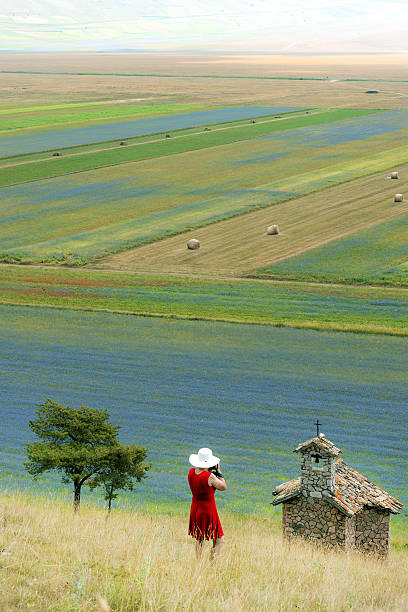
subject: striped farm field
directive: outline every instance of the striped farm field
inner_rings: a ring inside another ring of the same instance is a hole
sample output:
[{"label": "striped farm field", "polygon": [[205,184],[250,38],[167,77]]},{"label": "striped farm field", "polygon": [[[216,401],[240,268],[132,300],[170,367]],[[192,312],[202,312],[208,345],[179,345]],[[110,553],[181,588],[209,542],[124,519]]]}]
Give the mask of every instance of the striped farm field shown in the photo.
[{"label": "striped farm field", "polygon": [[[93,125],[63,130],[50,130],[28,134],[20,134],[0,137],[0,157],[4,157],[29,153],[56,148],[62,148],[147,134],[185,128],[200,125],[206,125],[225,121],[229,121],[293,111],[299,109],[290,107],[260,107],[253,106],[249,107],[226,108],[215,110],[209,110],[142,119],[122,121],[117,123],[108,122],[101,125]],[[51,126],[55,119],[51,118]]]},{"label": "striped farm field", "polygon": [[248,119],[212,124],[210,131],[202,126],[173,130],[169,141],[165,132],[139,136],[126,139],[126,147],[120,146],[123,139],[66,148],[60,151],[62,156],[56,159],[50,151],[0,158],[0,186],[8,185],[88,170],[95,168],[207,148],[268,135],[280,131],[319,124],[372,114],[372,111],[353,109],[329,110],[310,113],[287,112],[277,115],[260,117],[255,124],[249,123]]},{"label": "striped farm field", "polygon": [[[279,279],[279,268],[286,263],[271,265],[283,259],[290,263],[289,258],[341,237],[349,236],[360,230],[387,221],[400,225],[399,219],[407,210],[407,202],[394,203],[395,189],[408,192],[408,165],[401,166],[400,179],[395,181],[389,179],[390,171],[384,171],[312,193],[304,197],[287,201],[246,214],[245,218],[237,217],[107,257],[98,263],[99,267],[147,272],[151,271],[160,272],[230,276],[254,275],[271,276],[269,265],[275,271],[273,276]],[[188,251],[185,244],[193,236],[201,241],[200,250]],[[324,280],[317,271],[325,268],[316,256],[315,266],[317,277],[307,276],[307,280]],[[266,235],[266,228],[272,224],[278,224],[281,233],[276,236]],[[357,172],[359,162],[352,162],[349,171]],[[341,266],[345,256],[344,251],[336,266]],[[309,174],[313,185],[312,177],[318,180],[316,171]],[[338,276],[332,275],[331,282],[338,282]],[[373,163],[378,164],[381,158],[377,155]],[[291,181],[298,180],[302,177],[294,177]],[[375,226],[371,235],[376,236]],[[292,260],[303,260],[301,256]],[[332,180],[338,177],[333,173]],[[390,155],[388,163],[394,158]],[[293,277],[299,278],[292,271]]]},{"label": "striped farm field", "polygon": [[258,270],[259,275],[263,276],[335,283],[343,283],[408,286],[408,218],[406,203],[404,214],[364,230],[354,233],[350,236],[330,242],[326,245],[313,249],[301,255],[284,260]]},{"label": "striped farm field", "polygon": [[[400,143],[407,133],[408,111],[390,111],[278,131],[227,144],[84,172],[72,175],[1,188],[0,193],[2,205],[0,211],[0,252],[4,261],[55,261],[71,263],[82,263],[183,232],[189,229],[202,227],[235,216],[275,205],[314,192],[408,162],[408,151]],[[392,185],[381,179],[374,188],[377,193],[384,191],[383,209],[387,209],[386,190]],[[367,226],[365,211],[361,216]],[[270,263],[268,259],[258,265]]]},{"label": "striped farm field", "polygon": [[37,306],[47,305],[67,309],[104,311],[170,318],[212,320],[320,330],[330,330],[408,336],[408,292],[401,289],[334,287],[289,282],[281,283],[251,280],[218,280],[206,278],[186,278],[173,276],[126,274],[85,269],[49,268],[10,266],[0,266],[0,302],[4,304],[15,304]]},{"label": "striped farm field", "polygon": [[86,103],[77,103],[53,105],[46,105],[42,107],[33,107],[0,109],[0,137],[6,135],[2,132],[8,133],[13,132],[17,133],[21,130],[29,130],[45,128],[49,131],[50,126],[61,126],[68,125],[70,130],[74,126],[91,122],[104,122],[125,117],[129,119],[172,115],[188,111],[199,111],[207,109],[198,105],[190,104],[124,104],[110,104],[107,100],[104,104]]}]

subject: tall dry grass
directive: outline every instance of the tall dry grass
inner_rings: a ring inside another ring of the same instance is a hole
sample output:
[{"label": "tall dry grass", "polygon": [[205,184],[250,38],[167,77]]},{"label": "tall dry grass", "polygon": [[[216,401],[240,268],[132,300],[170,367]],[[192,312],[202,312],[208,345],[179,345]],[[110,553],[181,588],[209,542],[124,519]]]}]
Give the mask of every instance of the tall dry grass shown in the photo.
[{"label": "tall dry grass", "polygon": [[104,510],[83,507],[79,515],[74,516],[70,506],[54,501],[37,500],[21,495],[0,495],[0,612],[27,610],[58,612],[112,610],[116,612],[151,611],[155,612],[204,610],[208,612],[273,611],[366,611],[401,612],[408,609],[408,549],[393,550],[388,561],[316,547],[300,542],[290,544],[281,539],[279,523],[274,519],[221,515],[227,543],[221,557],[211,563],[207,546],[200,561],[196,561],[193,540],[186,535],[187,517],[174,517],[158,515],[144,515],[122,510],[116,511],[107,519]]}]

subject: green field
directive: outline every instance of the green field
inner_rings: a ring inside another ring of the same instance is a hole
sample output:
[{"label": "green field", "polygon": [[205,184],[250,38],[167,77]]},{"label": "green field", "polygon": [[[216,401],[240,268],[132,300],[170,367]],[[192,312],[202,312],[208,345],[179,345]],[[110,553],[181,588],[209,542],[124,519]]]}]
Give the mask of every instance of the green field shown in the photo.
[{"label": "green field", "polygon": [[[407,335],[405,291],[337,289],[327,292],[324,287],[243,281],[243,275],[339,283],[406,284],[405,220],[400,209],[390,206],[389,189],[403,189],[404,182],[385,181],[390,169],[408,163],[408,153],[405,145],[407,112],[358,109],[296,111],[282,116],[263,116],[253,124],[246,119],[214,124],[205,132],[202,126],[176,130],[168,140],[163,133],[128,138],[126,147],[116,141],[66,148],[61,158],[51,158],[44,152],[10,157],[0,161],[0,181],[3,206],[0,210],[0,259],[6,263],[62,263],[71,267],[94,262],[105,265],[101,258],[117,253],[120,260],[105,264],[132,271],[129,249],[136,248],[132,259],[137,262],[138,248],[145,244],[140,277],[95,271],[33,270],[30,275],[5,266],[1,273],[2,302],[136,313],[148,315],[259,323],[272,325]],[[164,114],[188,109],[191,105],[122,106],[81,104],[72,107],[72,114],[85,120],[109,121],[132,108],[145,116],[152,107]],[[41,121],[47,117],[52,122],[65,121],[67,104],[27,108],[1,114],[4,121]],[[186,253],[185,239],[169,238],[195,229],[204,247],[196,254]],[[284,231],[279,239],[265,243],[264,228],[275,217]],[[216,278],[225,274],[236,277],[238,281],[193,279],[194,273],[205,276],[205,270]],[[159,270],[186,273],[190,280],[157,275]],[[302,250],[304,254],[271,264],[282,253],[293,254]],[[381,255],[394,242],[392,261]],[[373,225],[376,216],[384,221],[379,228],[363,229]],[[247,239],[242,241],[242,228],[247,227]],[[365,195],[361,204],[354,189]],[[156,275],[149,276],[149,260]],[[333,243],[333,237],[350,235]],[[353,226],[361,232],[354,237]]]},{"label": "green field", "polygon": [[[206,110],[205,106],[190,104],[153,104],[149,105],[141,104],[106,104],[76,103],[78,104],[48,105],[41,107],[28,107],[21,109],[0,109],[0,136],[10,136],[9,132],[16,132],[24,129],[28,133],[38,128],[49,129],[51,125],[60,127],[66,125],[69,129],[98,121],[106,123],[118,119],[128,118],[132,120],[149,117],[165,116],[195,110]],[[72,109],[74,112],[66,112]]]},{"label": "green field", "polygon": [[185,319],[203,319],[311,329],[346,331],[408,336],[408,293],[403,290],[316,286],[298,283],[277,283],[237,280],[223,281],[129,274],[111,273],[85,269],[79,270],[2,266],[0,270],[0,301],[5,304],[50,305],[57,307],[90,310],[98,310]]},{"label": "green field", "polygon": [[[392,150],[355,161],[338,164],[246,189],[247,172],[242,172],[239,180],[235,180],[235,190],[191,202],[194,186],[205,180],[207,189],[216,193],[226,185],[231,189],[233,178],[223,173],[221,186],[217,181],[217,174],[203,178],[203,173],[216,163],[213,155],[209,157],[203,151],[199,158],[184,159],[185,168],[189,167],[191,172],[187,179],[180,178],[167,192],[165,176],[177,171],[177,160],[175,156],[168,157],[159,167],[152,162],[144,162],[144,167],[138,166],[138,180],[129,180],[131,167],[123,165],[112,168],[109,176],[111,187],[102,182],[101,170],[75,175],[75,181],[69,176],[42,184],[36,199],[30,186],[11,188],[7,196],[10,201],[0,230],[1,260],[8,261],[64,262],[73,265],[83,264],[95,258],[118,252],[251,211],[349,181],[376,171],[389,168],[396,155],[403,161],[408,162],[408,151],[404,148],[397,152]],[[11,210],[20,210],[22,201],[25,205],[23,217],[17,215],[9,221]],[[132,194],[139,192],[137,207],[132,208]],[[219,150],[218,158],[225,155],[225,150]],[[140,183],[141,176],[145,177],[145,182]],[[90,197],[90,186],[94,187]],[[305,159],[306,164],[314,161]]]},{"label": "green field", "polygon": [[[237,216],[152,243],[115,254],[98,261],[95,265],[108,270],[121,270],[145,273],[149,272],[220,277],[251,277],[261,275],[259,269],[308,251],[319,246],[398,217],[406,213],[406,202],[394,203],[395,181],[389,180],[389,166],[387,171],[381,171],[322,189],[313,191],[307,195],[255,210],[242,216]],[[401,177],[398,182],[398,190],[408,191],[408,164],[399,166]],[[198,251],[191,251],[186,248],[187,241],[193,237],[200,240],[201,246]],[[268,236],[265,229],[272,224],[277,224],[281,230],[278,236]],[[317,185],[311,179],[310,186]],[[316,173],[311,173],[312,177],[316,178]]]},{"label": "green field", "polygon": [[[401,163],[408,161],[407,148],[399,146],[405,134],[405,111],[371,114],[339,111],[325,113],[269,122],[235,128],[243,136],[253,128],[252,137],[228,143],[229,130],[212,131],[181,138],[168,139],[135,147],[135,151],[147,147],[161,157],[122,164],[42,181],[2,188],[1,195],[8,205],[1,210],[0,251],[3,261],[65,262],[71,264],[82,264],[92,259],[150,242],[188,230],[289,200],[392,167],[396,159]],[[190,141],[190,146],[202,147],[208,136],[207,147],[185,152],[185,141]],[[130,150],[122,146],[125,156]]]},{"label": "green field", "polygon": [[334,109],[334,110],[318,112],[305,116],[304,112],[291,114],[278,120],[274,117],[262,117],[255,125],[248,125],[248,120],[242,120],[212,125],[211,132],[203,132],[203,127],[172,131],[173,137],[169,140],[165,139],[165,133],[131,138],[127,139],[128,145],[124,147],[120,146],[120,141],[106,142],[95,145],[88,145],[62,149],[62,157],[57,159],[52,157],[52,152],[28,154],[0,159],[0,187],[13,184],[95,169],[96,168],[180,153],[229,144],[271,134],[285,130],[324,124],[351,118],[374,114],[379,111],[359,109]]},{"label": "green field", "polygon": [[[114,106],[118,105],[111,100],[107,99],[96,102],[72,102],[61,104],[55,104],[51,105],[47,104],[39,106],[30,106],[18,107],[0,108],[0,116],[5,115],[16,115],[24,113],[34,114],[35,113],[44,113],[50,111],[63,111],[87,107],[97,108],[101,104]],[[156,104],[152,105],[141,105],[136,107],[139,109],[144,109],[143,112],[150,111],[154,109],[158,111],[174,107],[171,105],[159,105]],[[130,102],[124,99],[123,105]],[[186,107],[195,105],[179,105]]]},{"label": "green field", "polygon": [[333,241],[328,244],[309,251],[299,256],[282,261],[258,270],[259,275],[280,278],[333,283],[373,284],[378,285],[408,286],[408,215],[404,214],[363,231],[358,232],[342,239]]}]

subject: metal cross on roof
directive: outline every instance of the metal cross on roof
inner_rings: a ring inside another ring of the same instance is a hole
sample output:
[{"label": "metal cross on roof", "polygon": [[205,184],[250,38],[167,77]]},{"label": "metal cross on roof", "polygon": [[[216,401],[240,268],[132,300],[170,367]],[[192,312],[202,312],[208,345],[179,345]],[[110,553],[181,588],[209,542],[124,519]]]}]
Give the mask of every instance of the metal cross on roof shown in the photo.
[{"label": "metal cross on roof", "polygon": [[317,419],[315,423],[316,427],[316,436],[319,436],[319,428],[321,424],[318,419]]}]

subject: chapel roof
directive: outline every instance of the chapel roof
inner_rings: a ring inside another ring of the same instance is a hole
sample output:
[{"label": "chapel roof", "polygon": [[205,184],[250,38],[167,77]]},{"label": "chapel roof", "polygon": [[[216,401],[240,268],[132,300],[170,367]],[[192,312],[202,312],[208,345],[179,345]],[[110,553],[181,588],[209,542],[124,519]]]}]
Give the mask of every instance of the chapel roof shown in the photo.
[{"label": "chapel roof", "polygon": [[[394,514],[400,513],[403,507],[403,504],[386,492],[374,484],[356,470],[347,465],[339,458],[335,463],[335,477],[334,490],[333,494],[324,495],[324,499],[348,516],[352,516],[363,508],[375,508],[389,511]],[[300,496],[302,492],[301,478],[299,477],[290,481],[283,483],[276,488],[273,494],[276,496],[272,503],[273,505],[277,505],[290,499]]]},{"label": "chapel roof", "polygon": [[323,433],[320,433],[319,435],[298,445],[294,451],[294,452],[298,452],[303,451],[310,446],[314,446],[334,457],[336,457],[341,453],[341,449],[334,445],[331,441],[327,439]]}]

